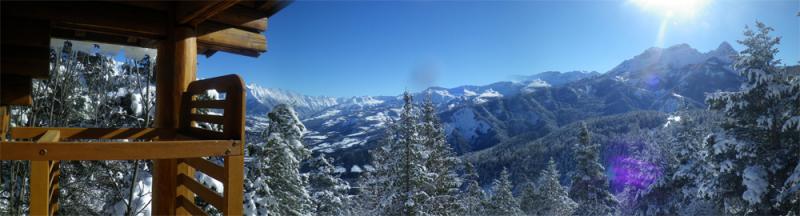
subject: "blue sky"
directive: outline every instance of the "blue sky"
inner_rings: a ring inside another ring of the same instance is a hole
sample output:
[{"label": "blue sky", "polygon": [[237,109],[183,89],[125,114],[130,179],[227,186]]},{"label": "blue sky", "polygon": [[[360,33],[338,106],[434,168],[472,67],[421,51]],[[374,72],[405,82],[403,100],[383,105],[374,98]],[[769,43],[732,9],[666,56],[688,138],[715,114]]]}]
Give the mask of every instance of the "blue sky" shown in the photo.
[{"label": "blue sky", "polygon": [[299,0],[272,17],[267,31],[268,51],[256,59],[219,52],[210,58],[199,57],[198,77],[210,77],[232,73],[241,74],[247,83],[256,83],[263,86],[290,90],[309,95],[341,96],[396,95],[407,89],[417,91],[429,86],[455,87],[461,85],[481,85],[499,81],[511,80],[514,75],[526,75],[553,70],[562,71],[583,70],[604,72],[650,47],[686,43],[702,52],[716,48],[723,40],[731,43],[738,51],[742,48],[734,41],[741,39],[744,26],[759,20],[776,29],[773,35],[782,37],[779,56],[785,63],[796,64],[800,59],[800,19],[796,16],[800,8],[799,0],[745,1],[710,0],[691,14],[677,13],[667,17],[664,7],[646,6],[630,1],[335,1],[305,1]]}]

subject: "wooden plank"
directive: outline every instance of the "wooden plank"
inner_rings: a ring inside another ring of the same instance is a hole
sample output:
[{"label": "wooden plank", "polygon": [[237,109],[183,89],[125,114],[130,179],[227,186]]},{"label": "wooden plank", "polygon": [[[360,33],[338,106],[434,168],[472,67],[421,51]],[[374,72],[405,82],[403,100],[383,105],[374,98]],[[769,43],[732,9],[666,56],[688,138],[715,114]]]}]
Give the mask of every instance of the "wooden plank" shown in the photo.
[{"label": "wooden plank", "polygon": [[266,31],[268,24],[268,15],[265,13],[252,8],[244,7],[246,6],[237,5],[231,7],[224,11],[214,16],[212,16],[209,20],[229,25],[246,30],[256,32],[262,32]]},{"label": "wooden plank", "polygon": [[[49,214],[50,210],[51,185],[52,181],[51,176],[51,162],[46,160],[40,160],[36,161],[31,161],[30,188],[30,215],[44,215]],[[45,135],[38,139],[37,142],[56,142],[59,138],[59,131],[47,131]],[[0,159],[3,159],[2,155],[18,153],[13,149],[7,148],[9,145],[1,146],[0,147],[4,151],[0,152]],[[0,145],[7,143],[8,142],[0,142]],[[29,143],[33,145],[39,145],[36,143]]]},{"label": "wooden plank", "polygon": [[[226,95],[226,99],[228,102],[225,111],[225,120],[224,135],[229,138],[234,139],[238,139],[244,141],[245,131],[245,109],[246,107],[244,83],[242,79],[237,76],[229,82],[233,83],[229,88],[229,90]],[[242,150],[243,146],[241,146]]]},{"label": "wooden plank", "polygon": [[153,195],[151,199],[152,204],[151,209],[154,215],[175,215],[176,211],[175,201],[177,184],[177,160],[171,159],[163,159],[153,161],[153,178],[152,193]]},{"label": "wooden plank", "polygon": [[42,137],[37,140],[37,142],[54,142],[59,140],[60,138],[60,131],[58,130],[48,130]]},{"label": "wooden plank", "polygon": [[[178,184],[185,187],[189,189],[200,197],[200,198],[216,207],[218,209],[223,209],[224,200],[222,196],[203,185],[183,174],[178,174]],[[233,215],[226,212],[225,211],[225,215]],[[237,204],[242,205],[242,201]]]},{"label": "wooden plank", "polygon": [[0,141],[5,141],[6,139],[6,135],[9,129],[10,125],[9,123],[11,118],[10,113],[10,108],[7,106],[0,106]]},{"label": "wooden plank", "polygon": [[32,81],[31,77],[20,76],[14,75],[10,75],[2,74],[0,77],[0,106],[5,105],[32,105]]},{"label": "wooden plank", "polygon": [[[49,161],[30,161],[30,199],[29,203],[30,215],[47,215],[49,211],[49,185]],[[9,151],[4,146],[4,153]]]},{"label": "wooden plank", "polygon": [[[102,43],[114,44],[130,46],[150,48],[157,48],[157,41],[159,40],[141,37],[133,37],[129,35],[107,34],[89,31],[79,31],[65,27],[63,25],[51,28],[51,37],[69,40],[92,41]],[[135,40],[130,40],[132,38]]]},{"label": "wooden plank", "polygon": [[195,108],[212,108],[223,109],[226,105],[226,101],[224,100],[195,100],[190,102],[190,107]]},{"label": "wooden plank", "polygon": [[266,12],[268,16],[272,16],[273,15],[287,6],[294,1],[292,0],[266,0],[262,2],[261,1],[259,5],[258,3],[260,2],[255,2],[257,3],[256,7],[260,10]]},{"label": "wooden plank", "polygon": [[138,36],[149,38],[160,39],[166,35],[166,13],[155,10],[138,7],[134,7],[108,2],[95,2],[4,2],[1,10],[4,17],[9,16],[21,17],[33,19],[42,19],[51,20],[54,25],[69,24],[73,29],[80,30],[94,31],[115,34]]},{"label": "wooden plank", "polygon": [[195,26],[203,22],[213,16],[216,15],[239,2],[238,0],[223,0],[219,1],[193,1],[179,2],[177,8],[176,13],[176,17],[178,24],[188,24]]},{"label": "wooden plank", "polygon": [[244,165],[244,157],[240,155],[236,156],[226,156],[224,160],[225,166],[225,181],[223,182],[224,188],[224,207],[220,209],[226,215],[243,215],[243,201],[244,193],[243,195],[244,175],[243,171]]},{"label": "wooden plank", "polygon": [[185,128],[179,129],[186,135],[192,137],[197,137],[203,139],[212,139],[223,140],[227,140],[223,133],[220,132],[207,130],[198,128],[190,127],[189,128]]},{"label": "wooden plank", "polygon": [[209,161],[202,158],[186,158],[179,161],[185,163],[193,167],[198,171],[202,172],[207,175],[215,179],[220,181],[224,181],[224,168]]},{"label": "wooden plank", "polygon": [[228,52],[245,55],[257,54],[265,52],[267,48],[266,39],[264,35],[210,22],[205,22],[198,26],[198,34],[197,41],[201,46],[210,47],[215,50]]},{"label": "wooden plank", "polygon": [[186,197],[182,196],[178,196],[177,201],[177,205],[180,209],[181,208],[191,215],[208,215],[206,212],[201,209],[188,199]]},{"label": "wooden plank", "polygon": [[[187,164],[183,163],[177,163],[177,171],[178,175],[186,176],[193,179],[195,175],[195,169]],[[194,197],[194,193],[186,187],[179,185],[176,189],[176,195],[180,197]],[[180,207],[176,211],[176,215],[191,215],[189,212],[183,211]],[[194,205],[194,200],[187,200],[188,202],[186,204]]]},{"label": "wooden plank", "polygon": [[43,128],[23,127],[11,128],[11,139],[37,139],[50,130],[58,130],[62,140],[81,139],[137,139],[135,140],[168,139],[174,137],[176,133],[176,129],[160,128]]},{"label": "wooden plank", "polygon": [[203,122],[217,124],[223,124],[225,119],[225,117],[223,116],[211,115],[195,114],[191,114],[190,117],[191,120],[199,122]]},{"label": "wooden plank", "polygon": [[192,141],[163,141],[141,142],[22,142],[1,142],[0,146],[3,150],[0,154],[0,160],[34,160],[38,161],[45,160],[138,160],[157,159],[190,158],[213,156],[238,155],[242,154],[239,147],[239,141],[219,140],[194,140]]}]

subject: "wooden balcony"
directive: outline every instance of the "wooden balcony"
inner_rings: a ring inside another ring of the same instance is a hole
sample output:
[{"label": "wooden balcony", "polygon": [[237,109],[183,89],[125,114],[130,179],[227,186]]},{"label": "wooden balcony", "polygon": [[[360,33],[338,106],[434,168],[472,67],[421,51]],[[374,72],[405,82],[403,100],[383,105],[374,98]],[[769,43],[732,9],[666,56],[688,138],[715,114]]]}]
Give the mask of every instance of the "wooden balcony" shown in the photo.
[{"label": "wooden balcony", "polygon": [[[266,38],[262,33],[266,31],[268,18],[287,5],[289,0],[220,1],[153,1],[29,2],[0,2],[2,29],[0,39],[0,138],[0,160],[31,160],[31,178],[30,214],[35,215],[54,215],[58,209],[58,189],[59,165],[61,160],[153,160],[153,188],[152,209],[153,215],[201,215],[206,213],[193,203],[196,196],[209,203],[227,215],[241,215],[243,207],[243,167],[245,95],[243,80],[235,74],[195,82],[198,53],[210,56],[219,51],[254,57],[266,51]],[[54,37],[71,40],[82,40],[157,49],[156,68],[156,120],[154,128],[9,128],[9,105],[31,105],[32,79],[48,78],[50,39]],[[200,171],[224,184],[224,193],[218,194],[194,180],[195,171]],[[198,100],[198,95],[212,89],[224,93],[226,98],[218,100]],[[215,164],[203,158],[214,156],[224,157],[224,164]],[[210,130],[198,127],[200,125],[217,125],[222,130]],[[202,109],[222,110],[221,115],[203,113]]]},{"label": "wooden balcony", "polygon": [[[30,207],[32,215],[51,215],[58,210],[58,181],[60,160],[170,160],[175,162],[159,163],[156,169],[169,170],[169,174],[162,174],[153,177],[166,179],[167,190],[174,190],[176,194],[173,204],[177,213],[196,215],[206,214],[194,202],[196,195],[226,214],[241,214],[242,210],[243,189],[244,109],[245,90],[242,80],[235,74],[216,78],[191,82],[182,96],[187,103],[181,108],[180,128],[11,128],[9,141],[0,142],[0,160],[31,160],[31,198]],[[219,194],[197,182],[194,178],[195,169],[223,183],[225,194]],[[212,89],[225,94],[225,100],[198,100],[198,95]],[[199,114],[198,109],[212,109],[222,111],[222,115]],[[202,158],[219,156],[224,158],[224,164],[219,165]],[[197,126],[202,124],[217,125],[222,131],[208,130]]]}]

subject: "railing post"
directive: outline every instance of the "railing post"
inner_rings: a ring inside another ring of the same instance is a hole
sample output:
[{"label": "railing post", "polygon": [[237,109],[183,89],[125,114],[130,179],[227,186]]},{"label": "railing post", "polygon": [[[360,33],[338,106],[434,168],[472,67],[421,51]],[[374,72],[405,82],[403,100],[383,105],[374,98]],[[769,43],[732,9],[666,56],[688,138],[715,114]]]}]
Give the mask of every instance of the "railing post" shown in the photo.
[{"label": "railing post", "polygon": [[30,215],[48,215],[49,209],[49,193],[50,189],[49,176],[49,161],[30,161],[31,166],[30,175]]},{"label": "railing post", "polygon": [[[52,170],[54,161],[42,160],[35,160],[30,161],[31,167],[30,172],[30,215],[50,215],[55,212],[57,205],[57,200],[52,200],[56,203],[51,203],[51,198],[54,194],[57,196],[57,192],[51,190],[57,190],[57,186],[53,187],[52,183],[57,185],[59,173],[56,172],[59,170]],[[56,130],[49,130],[42,137],[38,139],[38,142],[57,142],[60,138],[60,132]],[[47,155],[47,150],[43,149],[38,152],[42,155]],[[51,210],[51,205],[55,207]]]},{"label": "railing post", "polygon": [[244,175],[243,171],[244,163],[244,158],[241,154],[236,156],[225,156],[224,162],[225,178],[223,183],[224,187],[224,202],[222,211],[224,215],[243,215],[243,187],[244,183],[243,181]]}]

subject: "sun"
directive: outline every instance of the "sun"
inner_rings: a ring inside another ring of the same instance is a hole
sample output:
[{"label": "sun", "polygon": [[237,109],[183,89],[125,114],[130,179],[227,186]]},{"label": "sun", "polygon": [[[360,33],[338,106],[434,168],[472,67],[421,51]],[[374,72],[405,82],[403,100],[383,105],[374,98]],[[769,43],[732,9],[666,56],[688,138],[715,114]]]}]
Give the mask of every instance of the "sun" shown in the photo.
[{"label": "sun", "polygon": [[670,19],[674,18],[687,19],[692,19],[697,13],[702,11],[708,4],[711,0],[628,0],[645,10]]}]

